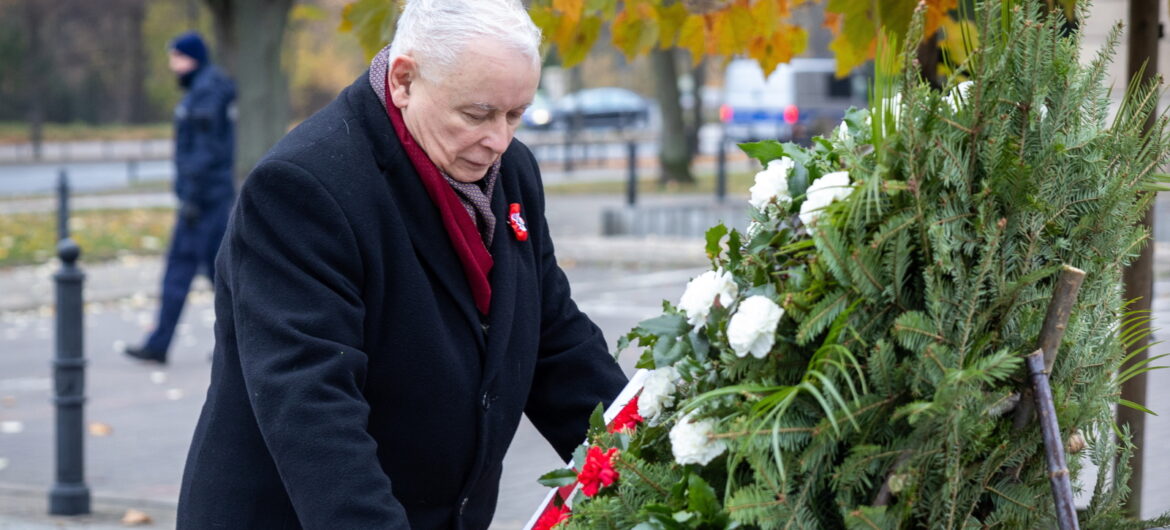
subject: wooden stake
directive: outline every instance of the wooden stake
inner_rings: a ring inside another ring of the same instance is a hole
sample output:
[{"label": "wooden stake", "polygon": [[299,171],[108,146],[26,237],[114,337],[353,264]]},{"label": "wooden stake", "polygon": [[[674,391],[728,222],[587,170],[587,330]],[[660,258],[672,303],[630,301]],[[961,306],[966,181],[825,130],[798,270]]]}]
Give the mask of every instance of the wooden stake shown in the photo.
[{"label": "wooden stake", "polygon": [[[1085,272],[1069,265],[1064,265],[1049,305],[1038,339],[1038,349],[1043,352],[1045,373],[1050,373],[1057,353],[1067,327],[1068,320],[1085,276]],[[1013,428],[1018,431],[1030,423],[1035,409],[1031,388],[1026,388],[1016,409],[1013,420]]]},{"label": "wooden stake", "polygon": [[1045,350],[1038,349],[1026,358],[1032,382],[1035,399],[1035,405],[1038,411],[1044,442],[1050,481],[1056,506],[1056,514],[1059,530],[1079,530],[1079,524],[1076,515],[1070,479],[1065,457],[1064,448],[1058,425],[1052,392],[1049,382],[1048,373],[1045,369]]}]

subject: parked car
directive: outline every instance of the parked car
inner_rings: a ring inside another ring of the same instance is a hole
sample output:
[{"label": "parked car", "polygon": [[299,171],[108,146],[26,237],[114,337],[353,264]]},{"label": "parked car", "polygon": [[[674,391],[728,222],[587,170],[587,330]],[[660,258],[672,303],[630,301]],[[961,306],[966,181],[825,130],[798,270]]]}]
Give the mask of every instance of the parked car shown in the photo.
[{"label": "parked car", "polygon": [[534,129],[549,129],[553,124],[555,114],[555,110],[548,98],[539,90],[535,95],[532,104],[527,108],[522,116],[522,123],[524,127]]},{"label": "parked car", "polygon": [[555,127],[565,128],[571,125],[580,128],[636,128],[645,127],[649,120],[649,105],[643,97],[629,90],[615,87],[605,87],[582,90],[565,96],[556,102]]},{"label": "parked car", "polygon": [[724,100],[720,108],[720,117],[725,138],[735,142],[755,141],[767,139],[786,141],[805,141],[813,136],[826,134],[841,121],[846,110],[853,106],[861,108],[867,105],[866,87],[867,81],[864,75],[855,73],[841,79],[836,78],[836,60],[829,58],[797,58],[786,64],[781,64],[766,79],[757,62],[749,59],[732,60],[725,71]]}]

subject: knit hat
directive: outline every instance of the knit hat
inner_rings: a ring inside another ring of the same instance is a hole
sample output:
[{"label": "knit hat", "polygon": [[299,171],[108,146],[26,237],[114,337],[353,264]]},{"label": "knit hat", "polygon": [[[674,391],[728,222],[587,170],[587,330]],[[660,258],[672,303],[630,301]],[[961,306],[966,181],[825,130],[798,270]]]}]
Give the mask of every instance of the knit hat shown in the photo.
[{"label": "knit hat", "polygon": [[171,42],[169,48],[177,51],[194,59],[201,65],[206,64],[208,59],[208,51],[203,39],[198,32],[193,31],[189,31],[174,38]]}]

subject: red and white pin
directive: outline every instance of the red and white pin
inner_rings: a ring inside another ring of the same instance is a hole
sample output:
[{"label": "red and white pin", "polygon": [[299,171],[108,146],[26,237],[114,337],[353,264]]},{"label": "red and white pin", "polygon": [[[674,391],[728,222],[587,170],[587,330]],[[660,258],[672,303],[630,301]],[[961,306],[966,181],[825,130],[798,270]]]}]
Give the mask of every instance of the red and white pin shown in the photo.
[{"label": "red and white pin", "polygon": [[519,203],[511,203],[509,207],[509,223],[518,241],[527,241],[529,233],[525,221],[521,215],[520,210],[521,207]]}]

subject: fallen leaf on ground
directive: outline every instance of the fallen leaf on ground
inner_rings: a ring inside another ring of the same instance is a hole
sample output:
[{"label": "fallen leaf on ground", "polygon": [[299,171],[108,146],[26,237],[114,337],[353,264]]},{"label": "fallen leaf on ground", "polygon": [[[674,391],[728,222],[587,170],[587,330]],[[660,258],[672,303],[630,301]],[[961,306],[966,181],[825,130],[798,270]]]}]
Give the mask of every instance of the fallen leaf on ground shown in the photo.
[{"label": "fallen leaf on ground", "polygon": [[123,525],[130,526],[147,525],[153,522],[152,518],[145,512],[131,508],[126,511],[121,521]]},{"label": "fallen leaf on ground", "polygon": [[112,427],[107,424],[99,422],[90,422],[88,429],[90,435],[100,437],[109,436],[113,431]]}]

